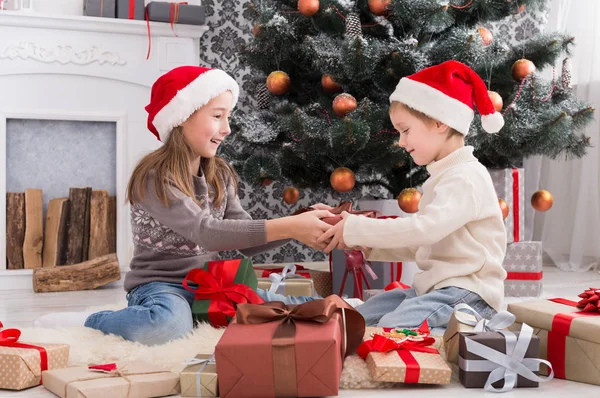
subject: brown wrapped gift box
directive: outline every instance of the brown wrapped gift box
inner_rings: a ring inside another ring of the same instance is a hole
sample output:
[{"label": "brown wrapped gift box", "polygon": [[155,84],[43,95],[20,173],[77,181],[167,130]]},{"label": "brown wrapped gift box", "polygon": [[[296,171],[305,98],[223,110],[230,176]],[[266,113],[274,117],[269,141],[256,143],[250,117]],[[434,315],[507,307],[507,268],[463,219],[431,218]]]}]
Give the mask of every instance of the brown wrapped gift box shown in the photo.
[{"label": "brown wrapped gift box", "polygon": [[[480,333],[460,333],[459,338],[459,361],[465,360],[468,361],[481,361],[485,359],[468,351],[466,345],[465,338],[468,338],[504,354],[506,353],[506,340],[504,334],[497,332],[482,332]],[[459,363],[459,378],[462,384],[468,388],[483,388],[491,372],[476,372],[463,370],[463,365]],[[538,337],[534,335],[531,340],[525,354],[525,358],[539,358],[540,348],[540,341]],[[529,380],[519,375],[516,383],[516,387],[538,387],[540,383]],[[492,384],[495,388],[499,388],[503,386],[504,380]],[[517,337],[519,332],[514,332]],[[534,373],[539,374],[536,370]]]},{"label": "brown wrapped gift box", "polygon": [[[40,384],[42,375],[40,353],[37,349],[29,348],[21,348],[0,346],[0,389],[5,389],[20,390]],[[69,345],[63,344],[35,343],[22,343],[42,347],[47,351],[48,369],[57,369],[67,366],[69,357]]]},{"label": "brown wrapped gift box", "polygon": [[[508,329],[515,330],[521,327],[521,323],[525,323],[533,327],[535,334],[540,338],[540,358],[548,360],[552,363],[556,377],[562,378],[560,368],[564,366],[564,379],[591,384],[600,385],[600,315],[583,316],[573,319],[570,327],[569,334],[565,339],[564,364],[554,363],[552,355],[548,356],[548,336],[552,326],[554,317],[558,314],[567,314],[579,312],[578,308],[568,305],[556,303],[549,300],[537,300],[508,305],[508,310],[516,316],[517,322]],[[542,365],[539,373],[547,376],[548,372],[546,366]]]},{"label": "brown wrapped gift box", "polygon": [[92,371],[85,367],[75,367],[52,370],[43,372],[43,384],[45,388],[61,398],[147,398],[174,395],[180,392],[179,375],[166,371],[155,365],[139,361],[131,361],[119,366],[121,373],[107,373]]},{"label": "brown wrapped gift box", "polygon": [[215,349],[220,393],[222,398],[264,398],[280,396],[313,397],[318,396],[334,396],[338,394],[344,351],[344,323],[348,346],[344,354],[349,355],[355,351],[364,333],[364,318],[337,296],[330,296],[323,300],[317,300],[294,306],[286,306],[279,302],[266,303],[261,305],[243,304],[238,306],[236,319],[229,325]]},{"label": "brown wrapped gift box", "polygon": [[210,361],[212,354],[199,354],[194,358],[207,362],[189,365],[180,373],[181,396],[186,397],[218,397],[218,385],[216,364],[212,361]]},{"label": "brown wrapped gift box", "polygon": [[[407,368],[406,364],[395,350],[387,353],[377,352],[370,352],[366,358],[366,362],[371,376],[374,381],[395,382],[405,382]],[[420,368],[418,384],[449,384],[451,380],[452,371],[440,354],[410,351],[411,354],[417,362]],[[365,341],[373,338],[373,334],[378,333],[383,333],[385,329],[376,327],[368,327],[367,332],[364,337]],[[430,346],[433,348],[439,343],[435,343]]]}]

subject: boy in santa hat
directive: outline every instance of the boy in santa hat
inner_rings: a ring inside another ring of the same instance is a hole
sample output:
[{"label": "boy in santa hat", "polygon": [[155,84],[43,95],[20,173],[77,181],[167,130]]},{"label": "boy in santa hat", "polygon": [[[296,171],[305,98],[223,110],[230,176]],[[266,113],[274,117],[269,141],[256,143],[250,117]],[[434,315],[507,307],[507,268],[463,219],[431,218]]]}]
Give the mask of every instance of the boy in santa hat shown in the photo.
[{"label": "boy in santa hat", "polygon": [[465,302],[486,318],[503,308],[505,270],[501,267],[506,249],[506,233],[497,197],[489,173],[473,154],[473,147],[465,145],[464,137],[468,134],[475,108],[480,112],[482,128],[489,133],[498,132],[504,125],[502,116],[496,112],[489,98],[486,86],[479,76],[468,66],[453,60],[425,69],[402,79],[390,97],[390,117],[394,126],[400,133],[399,145],[409,153],[415,163],[427,167],[430,177],[422,186],[423,193],[417,214],[412,217],[392,219],[373,219],[344,213],[342,221],[322,235],[319,241],[329,243],[326,250],[363,247],[368,260],[383,261],[415,261],[422,272],[415,275],[413,287],[408,289],[395,289],[379,294],[357,308],[369,324],[385,327],[417,327],[426,320],[431,327],[446,327],[455,305]]}]

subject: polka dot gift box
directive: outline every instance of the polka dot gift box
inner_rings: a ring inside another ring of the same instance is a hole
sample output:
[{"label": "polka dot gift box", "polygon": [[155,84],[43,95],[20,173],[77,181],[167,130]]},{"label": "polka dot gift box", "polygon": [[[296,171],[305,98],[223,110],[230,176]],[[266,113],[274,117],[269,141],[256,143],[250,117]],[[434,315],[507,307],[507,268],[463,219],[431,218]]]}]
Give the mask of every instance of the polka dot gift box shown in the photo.
[{"label": "polka dot gift box", "polygon": [[[41,384],[41,379],[42,371],[46,370],[63,368],[67,366],[69,357],[69,345],[65,344],[29,343],[18,341],[21,333],[18,329],[5,329],[0,331],[0,389],[20,390]],[[3,327],[0,322],[0,329]]]}]

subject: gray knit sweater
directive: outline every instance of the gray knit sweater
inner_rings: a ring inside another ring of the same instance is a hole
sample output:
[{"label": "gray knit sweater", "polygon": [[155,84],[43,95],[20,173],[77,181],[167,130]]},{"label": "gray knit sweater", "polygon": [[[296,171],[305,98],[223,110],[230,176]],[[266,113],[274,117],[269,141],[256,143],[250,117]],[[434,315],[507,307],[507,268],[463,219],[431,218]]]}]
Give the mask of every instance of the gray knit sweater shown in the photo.
[{"label": "gray knit sweater", "polygon": [[131,222],[134,245],[134,256],[130,264],[131,271],[127,273],[124,283],[125,290],[129,291],[139,285],[155,281],[181,283],[191,269],[203,266],[206,261],[217,259],[218,251],[239,249],[244,256],[252,256],[279,246],[286,241],[266,242],[266,233],[265,220],[255,220],[242,208],[231,182],[227,187],[227,194],[224,198],[220,207],[214,206],[209,194],[212,190],[207,184],[204,176],[194,176],[195,195],[202,206],[197,205],[192,199],[173,187],[173,195],[169,195],[171,202],[169,206],[165,208],[155,193],[152,173],[148,178],[144,199],[131,206]]}]

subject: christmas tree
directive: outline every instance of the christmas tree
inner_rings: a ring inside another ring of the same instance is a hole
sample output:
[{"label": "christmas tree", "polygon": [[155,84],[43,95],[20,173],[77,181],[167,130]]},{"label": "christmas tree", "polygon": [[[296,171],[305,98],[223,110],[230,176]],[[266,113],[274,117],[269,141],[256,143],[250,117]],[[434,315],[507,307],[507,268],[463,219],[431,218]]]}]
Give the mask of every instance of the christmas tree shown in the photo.
[{"label": "christmas tree", "polygon": [[[517,167],[522,165],[523,158],[534,155],[582,157],[590,140],[580,132],[593,117],[593,108],[574,97],[570,85],[569,57],[575,38],[559,33],[544,33],[516,46],[511,46],[491,34],[483,25],[523,11],[525,7],[545,6],[546,0],[454,0],[450,2],[437,0],[263,0],[252,4],[245,16],[254,21],[253,37],[243,50],[242,61],[252,69],[255,87],[246,89],[255,92],[256,105],[251,113],[235,115],[231,123],[235,136],[221,153],[231,161],[247,183],[266,184],[273,180],[287,181],[296,187],[325,188],[344,192],[367,186],[382,187],[395,198],[404,188],[420,185],[427,177],[425,168],[413,165],[407,153],[397,145],[399,136],[388,118],[389,96],[400,79],[428,66],[454,59],[469,65],[485,80],[496,109],[504,115],[505,127],[497,134],[487,134],[481,129],[480,119],[476,115],[466,142],[475,147],[475,154],[484,165],[491,168]],[[541,78],[540,71],[562,60],[564,66],[549,79]],[[294,192],[288,192],[290,203],[294,202]]]}]

